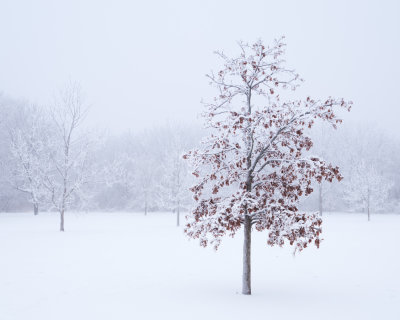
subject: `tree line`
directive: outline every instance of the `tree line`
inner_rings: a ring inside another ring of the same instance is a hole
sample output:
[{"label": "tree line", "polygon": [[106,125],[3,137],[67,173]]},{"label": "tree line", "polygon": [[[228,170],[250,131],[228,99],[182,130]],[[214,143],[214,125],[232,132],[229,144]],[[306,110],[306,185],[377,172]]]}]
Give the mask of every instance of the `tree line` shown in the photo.
[{"label": "tree line", "polygon": [[177,213],[177,224],[180,225],[180,211],[187,211],[192,200],[189,191],[191,176],[181,155],[188,148],[192,147],[199,139],[197,130],[178,125],[151,129],[139,134],[128,133],[114,136],[99,130],[90,130],[84,123],[89,110],[83,96],[81,87],[76,83],[69,83],[60,93],[50,106],[42,107],[0,96],[0,106],[2,114],[0,143],[1,151],[0,211],[16,211],[27,210],[30,206],[36,216],[41,211],[57,211],[60,216],[60,231],[65,231],[64,219],[66,210],[117,210],[140,211],[169,210]]},{"label": "tree line", "polygon": [[[184,153],[200,144],[205,129],[181,124],[165,125],[138,132],[127,132],[117,135],[89,129],[85,122],[88,110],[81,87],[75,83],[69,83],[50,106],[42,107],[0,95],[0,108],[2,115],[0,126],[0,163],[1,167],[0,190],[0,211],[21,211],[32,210],[36,215],[41,211],[57,211],[60,216],[60,230],[64,229],[65,210],[110,211],[134,211],[146,214],[150,211],[171,211],[177,213],[177,225],[182,222],[181,212],[189,210],[193,203],[192,194],[189,189],[194,183],[192,172],[182,157]],[[343,177],[343,181],[330,183],[312,183],[313,193],[301,202],[301,207],[307,210],[323,212],[328,211],[365,212],[369,217],[371,213],[400,212],[400,172],[397,167],[400,160],[400,144],[397,137],[371,125],[348,122],[336,130],[320,126],[311,129],[314,144],[310,151],[333,163],[337,164]]]}]

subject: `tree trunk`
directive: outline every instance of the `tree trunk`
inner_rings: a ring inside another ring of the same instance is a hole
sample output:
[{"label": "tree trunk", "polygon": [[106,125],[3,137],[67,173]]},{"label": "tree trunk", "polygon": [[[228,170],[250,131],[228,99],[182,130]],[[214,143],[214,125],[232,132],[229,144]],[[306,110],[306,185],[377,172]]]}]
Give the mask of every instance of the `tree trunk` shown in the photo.
[{"label": "tree trunk", "polygon": [[64,210],[61,210],[60,215],[60,231],[63,232],[64,232]]},{"label": "tree trunk", "polygon": [[319,211],[321,217],[323,213],[323,212],[322,191],[322,183],[320,183],[319,186]]},{"label": "tree trunk", "polygon": [[180,224],[180,210],[179,205],[180,205],[178,201],[177,212],[177,225],[179,228]]},{"label": "tree trunk", "polygon": [[38,215],[39,211],[39,207],[37,203],[34,203],[33,207],[34,211],[34,214],[35,216]]},{"label": "tree trunk", "polygon": [[246,215],[245,217],[244,224],[244,233],[243,256],[243,266],[242,287],[242,294],[246,295],[250,295],[251,293],[251,219],[250,217]]}]

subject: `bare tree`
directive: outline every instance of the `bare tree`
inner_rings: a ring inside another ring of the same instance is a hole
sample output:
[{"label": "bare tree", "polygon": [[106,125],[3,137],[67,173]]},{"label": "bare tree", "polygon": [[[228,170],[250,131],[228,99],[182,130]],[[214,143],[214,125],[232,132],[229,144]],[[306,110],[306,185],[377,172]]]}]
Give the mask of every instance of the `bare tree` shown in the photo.
[{"label": "bare tree", "polygon": [[170,138],[170,142],[165,153],[164,161],[162,165],[162,178],[160,182],[160,190],[163,207],[173,211],[176,213],[176,222],[178,227],[180,224],[180,210],[183,208],[187,210],[189,205],[192,201],[189,189],[192,182],[187,165],[182,157],[185,147],[182,140],[181,133],[179,132],[174,132]]},{"label": "bare tree", "polygon": [[353,208],[362,210],[367,213],[368,221],[370,221],[371,210],[382,210],[385,206],[387,200],[389,196],[389,192],[393,185],[393,183],[382,175],[373,165],[366,163],[364,159],[360,159],[354,164],[352,172],[344,181],[344,196],[347,202],[352,205]]},{"label": "bare tree", "polygon": [[64,231],[64,216],[66,211],[82,193],[84,187],[89,183],[92,178],[89,159],[92,142],[88,137],[88,134],[80,130],[81,125],[87,113],[88,108],[84,103],[80,86],[75,83],[70,83],[60,94],[55,103],[50,109],[51,120],[54,126],[54,132],[51,141],[50,150],[51,148],[50,159],[52,167],[52,171],[44,175],[44,184],[50,194],[50,200],[52,205],[60,213],[60,231]]},{"label": "bare tree", "polygon": [[126,152],[119,151],[115,158],[108,162],[103,164],[102,173],[103,179],[107,188],[107,192],[110,192],[110,189],[116,189],[118,196],[118,201],[117,208],[125,208],[132,205],[132,198],[135,197],[135,192],[137,188],[136,167],[136,162],[133,156]]},{"label": "bare tree", "polygon": [[160,202],[160,195],[157,180],[161,179],[160,178],[160,168],[157,164],[156,159],[152,158],[145,154],[143,154],[137,158],[136,167],[137,170],[135,176],[137,183],[137,189],[135,201],[137,207],[143,210],[145,215],[153,208],[158,207]]},{"label": "bare tree", "polygon": [[34,106],[24,108],[20,108],[20,114],[24,119],[19,119],[19,125],[14,124],[8,130],[10,138],[10,151],[12,163],[11,170],[12,176],[11,185],[16,189],[27,194],[33,205],[34,214],[37,215],[39,211],[39,205],[44,202],[46,195],[46,190],[43,183],[43,173],[48,173],[48,156],[46,147],[49,136],[48,127],[48,122],[42,110]]}]

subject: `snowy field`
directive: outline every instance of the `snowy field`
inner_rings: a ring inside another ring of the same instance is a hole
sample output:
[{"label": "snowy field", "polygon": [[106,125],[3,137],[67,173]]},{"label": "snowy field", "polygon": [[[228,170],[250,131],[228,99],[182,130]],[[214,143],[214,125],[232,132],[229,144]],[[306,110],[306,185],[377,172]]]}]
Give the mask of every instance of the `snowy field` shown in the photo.
[{"label": "snowy field", "polygon": [[324,217],[324,240],[320,249],[310,248],[293,257],[291,248],[270,248],[264,246],[265,234],[256,234],[253,238],[253,296],[241,296],[242,247],[241,237],[226,240],[217,252],[210,248],[201,248],[196,241],[188,241],[180,228],[175,227],[175,215],[155,213],[146,216],[136,213],[114,213],[66,214],[66,233],[58,232],[58,215],[46,213],[36,217],[31,214],[10,214],[0,213],[0,320],[37,320],[164,319],[400,319],[400,215],[374,215],[370,223],[364,214],[332,214]]}]

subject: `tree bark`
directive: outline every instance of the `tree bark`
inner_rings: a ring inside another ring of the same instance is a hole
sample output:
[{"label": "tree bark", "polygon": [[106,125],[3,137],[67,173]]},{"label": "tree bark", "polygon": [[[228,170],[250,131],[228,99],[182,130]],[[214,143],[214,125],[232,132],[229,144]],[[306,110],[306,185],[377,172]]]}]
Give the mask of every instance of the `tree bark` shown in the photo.
[{"label": "tree bark", "polygon": [[[243,264],[242,287],[242,294],[247,295],[251,295],[251,234],[252,220],[248,213],[247,206],[245,207],[244,226],[244,232],[243,255]],[[248,121],[247,127],[245,132],[247,140],[247,174],[246,189],[249,194],[252,190],[252,178],[253,180],[251,169],[252,165],[253,135],[252,130],[250,130],[251,125]],[[252,112],[251,100],[252,92],[250,87],[247,96],[247,101],[248,115],[250,116]]]},{"label": "tree bark", "polygon": [[250,217],[246,215],[245,217],[244,224],[244,233],[243,256],[243,266],[242,287],[242,294],[247,295],[251,295],[251,219]]},{"label": "tree bark", "polygon": [[39,211],[39,207],[37,203],[34,203],[33,207],[34,211],[34,214],[35,216],[38,215]]},{"label": "tree bark", "polygon": [[64,232],[64,211],[63,209],[60,213],[60,231],[63,232]]}]

